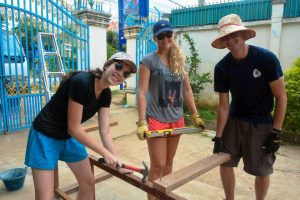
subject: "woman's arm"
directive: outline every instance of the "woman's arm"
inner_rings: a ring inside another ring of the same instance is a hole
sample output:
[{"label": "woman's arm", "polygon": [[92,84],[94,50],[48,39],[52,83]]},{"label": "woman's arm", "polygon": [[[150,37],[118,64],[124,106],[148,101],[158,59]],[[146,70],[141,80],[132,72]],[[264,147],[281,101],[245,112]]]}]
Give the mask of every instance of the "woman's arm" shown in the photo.
[{"label": "woman's arm", "polygon": [[67,121],[68,123],[68,133],[73,137],[86,146],[96,152],[102,155],[105,159],[107,164],[111,165],[112,166],[116,166],[119,161],[118,160],[116,156],[115,156],[108,150],[102,145],[98,142],[92,139],[85,131],[81,125],[83,106],[80,104],[70,99],[69,98],[68,107],[68,117]]},{"label": "woman's arm", "polygon": [[99,131],[101,139],[103,144],[109,151],[115,155],[117,155],[115,150],[113,144],[112,138],[109,131],[109,108],[101,108],[98,112],[98,119]]},{"label": "woman's arm", "polygon": [[145,65],[141,64],[140,65],[139,69],[138,92],[138,114],[139,120],[147,118],[146,117],[146,98],[148,90],[149,84],[150,75],[150,71]]},{"label": "woman's arm", "polygon": [[192,89],[191,88],[188,74],[187,73],[184,77],[183,84],[183,94],[184,100],[188,108],[190,113],[193,115],[193,114],[197,114],[198,113],[195,103]]}]

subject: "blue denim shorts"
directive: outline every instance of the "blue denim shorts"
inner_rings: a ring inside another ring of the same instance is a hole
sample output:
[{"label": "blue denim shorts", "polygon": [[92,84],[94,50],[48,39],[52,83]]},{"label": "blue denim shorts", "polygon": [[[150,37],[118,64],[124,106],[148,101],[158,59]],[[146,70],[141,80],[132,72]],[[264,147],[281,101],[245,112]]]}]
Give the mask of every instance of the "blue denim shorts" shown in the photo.
[{"label": "blue denim shorts", "polygon": [[56,167],[59,160],[67,162],[76,162],[81,161],[87,158],[88,154],[85,146],[78,142],[75,138],[71,138],[66,140],[60,140],[48,137],[37,131],[32,127],[31,128],[28,137],[25,159],[25,165],[26,165],[32,168],[47,170],[54,170]]}]

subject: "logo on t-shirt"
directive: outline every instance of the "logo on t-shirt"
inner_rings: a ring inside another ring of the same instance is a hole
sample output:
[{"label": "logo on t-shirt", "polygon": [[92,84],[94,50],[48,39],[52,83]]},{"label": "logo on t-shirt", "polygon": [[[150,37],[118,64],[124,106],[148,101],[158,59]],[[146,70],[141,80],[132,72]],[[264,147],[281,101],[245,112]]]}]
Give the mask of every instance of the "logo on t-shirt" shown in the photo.
[{"label": "logo on t-shirt", "polygon": [[160,107],[178,107],[182,105],[182,101],[180,97],[180,88],[181,82],[176,82],[172,81],[172,82],[165,81],[165,84],[161,87],[164,88],[160,90],[159,99],[159,103]]},{"label": "logo on t-shirt", "polygon": [[253,71],[253,77],[256,78],[257,78],[261,76],[261,72],[259,70],[255,69]]}]

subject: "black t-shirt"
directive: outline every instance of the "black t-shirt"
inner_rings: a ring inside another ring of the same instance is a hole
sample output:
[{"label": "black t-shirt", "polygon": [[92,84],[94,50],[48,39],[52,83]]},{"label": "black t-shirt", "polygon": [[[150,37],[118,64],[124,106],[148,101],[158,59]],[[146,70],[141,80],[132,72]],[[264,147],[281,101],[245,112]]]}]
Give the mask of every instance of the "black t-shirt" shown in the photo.
[{"label": "black t-shirt", "polygon": [[230,91],[232,98],[229,115],[232,117],[237,117],[238,119],[260,123],[272,123],[272,118],[271,114],[274,104],[274,97],[270,88],[269,83],[283,76],[281,66],[276,56],[271,52],[269,50],[254,46],[249,46],[248,56],[242,60],[235,60],[230,52],[216,65],[214,73],[214,91],[222,93],[226,93]]},{"label": "black t-shirt", "polygon": [[44,107],[40,112],[35,119],[33,123],[34,128],[38,131],[49,137],[57,139],[67,139],[71,137],[67,131],[67,116],[68,104],[69,98],[78,103],[83,105],[82,123],[92,117],[102,107],[110,107],[111,101],[111,91],[108,87],[102,91],[98,99],[96,98],[95,93],[95,74],[88,72],[80,72],[71,77],[64,83],[61,86],[48,103]]}]

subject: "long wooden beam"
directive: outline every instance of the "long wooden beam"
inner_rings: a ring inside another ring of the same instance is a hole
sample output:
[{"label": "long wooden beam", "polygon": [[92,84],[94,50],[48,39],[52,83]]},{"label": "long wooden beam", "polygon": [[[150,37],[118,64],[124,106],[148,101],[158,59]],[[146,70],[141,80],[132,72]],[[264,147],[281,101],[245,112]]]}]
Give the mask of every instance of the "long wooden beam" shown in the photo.
[{"label": "long wooden beam", "polygon": [[179,170],[170,174],[159,179],[154,181],[153,186],[156,189],[161,192],[166,194],[179,187],[197,177],[227,161],[231,159],[229,154],[222,153],[224,154],[214,154],[193,164]]},{"label": "long wooden beam", "polygon": [[[110,174],[106,172],[102,172],[102,173],[95,175],[95,184],[105,180],[112,177],[113,175]],[[79,186],[78,183],[74,183],[62,189],[66,194],[70,194],[79,190]]]},{"label": "long wooden beam", "polygon": [[[86,126],[82,127],[85,129],[85,132],[91,132],[99,129],[99,128],[98,124],[93,124],[91,125]],[[118,125],[118,122],[110,122],[109,127],[112,127]]]},{"label": "long wooden beam", "polygon": [[95,156],[90,156],[89,158],[92,165],[94,165],[102,169],[102,170],[106,171],[115,176],[132,185],[146,192],[155,196],[159,199],[164,200],[186,200],[186,199],[180,196],[173,193],[171,193],[167,194],[158,190],[154,188],[153,189],[153,184],[150,182],[142,183],[142,178],[139,177],[133,174],[124,174],[120,173],[117,169],[113,168],[110,167],[105,164],[98,163],[98,158],[94,157]]}]

